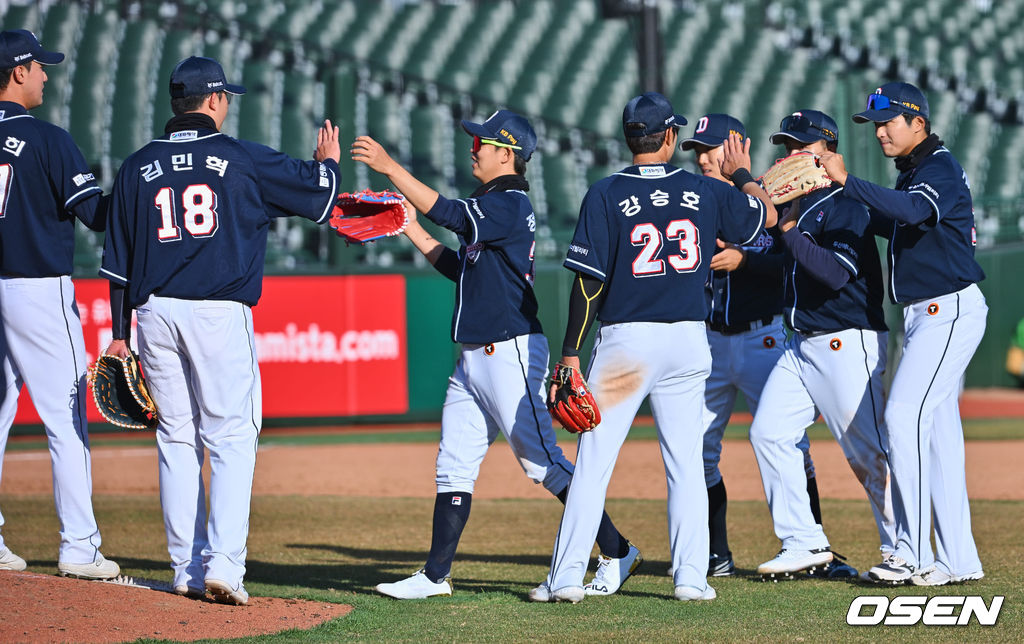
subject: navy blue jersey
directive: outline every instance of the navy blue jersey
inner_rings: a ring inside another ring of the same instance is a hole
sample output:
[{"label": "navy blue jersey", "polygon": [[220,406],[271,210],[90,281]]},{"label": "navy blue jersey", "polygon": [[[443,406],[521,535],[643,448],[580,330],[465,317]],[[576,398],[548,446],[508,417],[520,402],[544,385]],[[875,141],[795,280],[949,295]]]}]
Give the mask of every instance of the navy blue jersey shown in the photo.
[{"label": "navy blue jersey", "polygon": [[975,259],[976,233],[972,199],[966,175],[959,163],[945,147],[939,147],[916,167],[899,175],[895,189],[922,196],[931,206],[936,216],[917,226],[907,226],[897,222],[891,223],[890,242],[887,257],[890,273],[890,297],[894,303],[918,301],[958,291],[986,277]]},{"label": "navy blue jersey", "polygon": [[598,316],[604,323],[702,321],[708,318],[709,304],[705,291],[711,258],[716,248],[716,237],[739,244],[751,244],[763,229],[766,213],[762,202],[721,181],[692,174],[668,164],[653,164],[629,167],[595,183],[586,194],[564,267],[598,278],[608,286]]},{"label": "navy blue jersey", "polygon": [[[71,274],[73,269],[74,235],[74,216],[69,212],[85,199],[98,198],[101,192],[81,153],[68,133],[55,125],[33,118],[20,104],[0,101],[0,228],[0,274],[25,277],[48,277]],[[102,230],[105,222],[83,218],[83,223],[96,230]]]},{"label": "navy blue jersey", "polygon": [[713,271],[710,283],[712,300],[709,321],[729,325],[751,322],[780,314],[783,309],[783,260],[784,248],[776,228],[762,232],[754,241],[743,246],[747,259],[742,267],[733,271]]},{"label": "navy blue jersey", "polygon": [[496,189],[474,198],[449,200],[441,196],[424,216],[459,235],[459,269],[456,278],[456,299],[452,322],[452,339],[456,342],[475,344],[498,342],[529,333],[543,333],[537,314],[538,306],[533,288],[536,218],[528,195],[521,190],[500,190]]},{"label": "navy blue jersey", "polygon": [[261,294],[264,259],[269,225],[273,217],[297,215],[319,223],[327,220],[335,202],[338,171],[336,162],[299,161],[263,145],[235,139],[210,129],[176,131],[151,142],[123,162],[113,188],[101,275],[128,288],[128,305],[134,308],[144,303],[150,294],[191,300],[232,300],[255,306]]},{"label": "navy blue jersey", "polygon": [[837,291],[821,282],[796,262],[791,252],[786,252],[785,279],[785,318],[793,330],[810,334],[855,328],[882,331],[886,330],[882,306],[883,290],[880,259],[874,237],[869,231],[870,217],[866,207],[844,195],[842,187],[831,187],[814,191],[801,199],[801,213],[797,225],[800,232],[820,247],[830,250],[839,264],[849,272],[851,278]]}]

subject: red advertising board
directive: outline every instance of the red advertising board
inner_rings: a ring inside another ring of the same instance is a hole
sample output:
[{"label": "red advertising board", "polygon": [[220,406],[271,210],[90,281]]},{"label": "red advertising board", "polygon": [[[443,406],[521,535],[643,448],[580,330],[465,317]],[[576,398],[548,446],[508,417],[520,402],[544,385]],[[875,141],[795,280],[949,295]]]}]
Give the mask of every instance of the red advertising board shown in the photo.
[{"label": "red advertising board", "polygon": [[[408,408],[407,340],[404,277],[399,275],[375,275],[371,276],[269,277],[264,279],[263,296],[252,312],[262,381],[264,417],[314,417],[405,413]],[[77,302],[82,320],[89,364],[110,342],[110,322],[108,284],[107,280],[75,280]],[[23,388],[15,423],[40,423],[27,391]],[[94,422],[102,420],[90,398],[87,418]]]}]

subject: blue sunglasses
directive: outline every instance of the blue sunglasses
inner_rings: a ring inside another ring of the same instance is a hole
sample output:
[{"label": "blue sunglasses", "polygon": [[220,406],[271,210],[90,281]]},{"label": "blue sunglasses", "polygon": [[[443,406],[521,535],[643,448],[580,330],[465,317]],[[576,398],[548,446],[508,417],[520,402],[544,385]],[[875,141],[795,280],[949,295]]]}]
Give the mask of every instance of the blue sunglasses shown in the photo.
[{"label": "blue sunglasses", "polygon": [[897,109],[904,108],[920,114],[920,106],[908,102],[896,100],[881,94],[870,94],[867,99],[867,109],[875,109],[879,110],[890,109]]}]

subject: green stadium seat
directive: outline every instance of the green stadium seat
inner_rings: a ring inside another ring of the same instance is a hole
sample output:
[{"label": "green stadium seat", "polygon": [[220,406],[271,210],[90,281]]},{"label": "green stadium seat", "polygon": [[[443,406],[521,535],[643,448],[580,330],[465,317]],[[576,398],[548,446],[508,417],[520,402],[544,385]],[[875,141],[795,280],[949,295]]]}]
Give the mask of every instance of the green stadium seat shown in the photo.
[{"label": "green stadium seat", "polygon": [[5,3],[0,6],[0,23],[4,30],[17,29],[26,29],[40,35],[44,47],[50,50],[56,49],[55,45],[50,43],[45,34],[40,28],[42,24],[42,13],[38,3],[14,4]]},{"label": "green stadium seat", "polygon": [[114,98],[114,82],[113,73],[118,63],[120,22],[115,12],[92,13],[86,18],[84,33],[75,54],[76,59],[71,106],[70,131],[87,160],[101,160],[107,157],[109,141],[107,137],[111,123],[110,107]]},{"label": "green stadium seat", "polygon": [[158,68],[162,42],[164,35],[155,22],[149,19],[126,23],[120,50],[134,52],[129,56],[122,56],[119,60],[116,77],[116,90],[118,100],[111,103],[114,127],[110,130],[110,150],[113,166],[118,167],[123,160],[155,136],[152,126],[153,116],[154,96],[160,96],[159,89],[165,89],[154,72]]},{"label": "green stadium seat", "polygon": [[280,150],[296,158],[309,160],[316,145],[316,133],[324,117],[323,88],[314,78],[299,70],[293,69],[284,74],[284,89],[281,116],[281,145]]},{"label": "green stadium seat", "polygon": [[282,71],[269,63],[250,60],[243,67],[242,85],[246,87],[247,93],[238,99],[238,137],[268,145],[277,148],[281,147],[281,120],[284,75]]}]

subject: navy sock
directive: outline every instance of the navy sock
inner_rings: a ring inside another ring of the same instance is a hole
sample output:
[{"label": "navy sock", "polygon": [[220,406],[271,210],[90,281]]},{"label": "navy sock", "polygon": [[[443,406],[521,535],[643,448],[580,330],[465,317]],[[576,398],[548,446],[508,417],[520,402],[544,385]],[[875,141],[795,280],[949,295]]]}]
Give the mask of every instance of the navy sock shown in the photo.
[{"label": "navy sock", "polygon": [[470,513],[472,494],[467,492],[437,493],[434,509],[431,547],[424,570],[426,576],[435,583],[439,583],[449,575],[457,546]]},{"label": "navy sock", "polygon": [[731,556],[728,544],[726,521],[727,501],[727,494],[723,479],[711,487],[707,488],[709,517],[708,523],[710,542],[710,552],[719,557],[727,557]]},{"label": "navy sock", "polygon": [[[596,541],[600,551],[604,556],[614,558],[621,558],[626,556],[629,551],[629,545],[627,541],[619,532],[614,525],[607,513],[603,511],[602,516],[597,535]],[[568,486],[555,495],[564,505],[566,501],[568,490]]]},{"label": "navy sock", "polygon": [[816,524],[822,525],[822,517],[821,513],[819,495],[815,477],[807,478],[807,490],[810,500],[810,508]]}]

